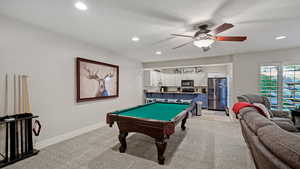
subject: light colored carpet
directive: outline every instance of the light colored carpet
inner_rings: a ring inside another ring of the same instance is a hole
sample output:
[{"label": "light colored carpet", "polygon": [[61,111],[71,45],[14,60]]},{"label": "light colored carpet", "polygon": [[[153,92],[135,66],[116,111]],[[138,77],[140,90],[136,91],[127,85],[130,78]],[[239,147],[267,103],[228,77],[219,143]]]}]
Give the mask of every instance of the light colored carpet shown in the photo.
[{"label": "light colored carpet", "polygon": [[141,134],[130,134],[127,138],[128,147],[126,153],[119,153],[118,150],[119,143],[117,138],[118,134],[118,130],[115,125],[114,128],[104,127],[74,138],[46,148],[42,150],[38,155],[7,167],[4,169],[255,169],[254,165],[249,155],[248,150],[243,140],[238,122],[231,122],[226,116],[215,115],[206,111],[202,116],[188,119],[186,131],[180,131],[179,124],[175,132],[168,141],[168,145],[165,154],[166,160],[163,166],[158,164],[156,159],[157,155],[154,139]]}]

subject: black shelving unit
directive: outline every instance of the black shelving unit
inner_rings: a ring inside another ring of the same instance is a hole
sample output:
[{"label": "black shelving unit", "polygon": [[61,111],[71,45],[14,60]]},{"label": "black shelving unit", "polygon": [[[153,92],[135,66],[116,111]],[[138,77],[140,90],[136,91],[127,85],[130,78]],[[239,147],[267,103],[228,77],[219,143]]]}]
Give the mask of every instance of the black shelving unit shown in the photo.
[{"label": "black shelving unit", "polygon": [[38,118],[38,116],[34,116],[33,114],[29,113],[25,113],[23,114],[19,114],[8,116],[0,117],[0,125],[4,125],[5,127],[5,153],[0,156],[4,159],[0,159],[0,168],[14,163],[37,154],[40,151],[33,148],[32,124],[32,122],[33,118]]}]

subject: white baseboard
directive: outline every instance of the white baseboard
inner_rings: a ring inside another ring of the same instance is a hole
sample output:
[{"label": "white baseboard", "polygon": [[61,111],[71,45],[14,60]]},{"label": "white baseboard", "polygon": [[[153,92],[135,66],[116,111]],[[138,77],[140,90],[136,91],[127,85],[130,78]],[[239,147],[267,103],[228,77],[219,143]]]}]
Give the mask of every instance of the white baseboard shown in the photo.
[{"label": "white baseboard", "polygon": [[89,126],[75,130],[71,132],[70,132],[60,135],[41,141],[37,142],[36,147],[38,149],[42,149],[48,146],[64,141],[83,134],[91,131],[105,126],[105,123],[97,123],[97,124]]}]

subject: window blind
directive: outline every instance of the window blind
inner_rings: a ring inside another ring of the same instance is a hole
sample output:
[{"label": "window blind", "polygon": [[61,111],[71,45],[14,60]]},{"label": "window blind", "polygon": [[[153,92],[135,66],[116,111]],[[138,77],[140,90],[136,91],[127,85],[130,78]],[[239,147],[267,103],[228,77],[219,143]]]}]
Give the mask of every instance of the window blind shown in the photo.
[{"label": "window blind", "polygon": [[261,66],[260,71],[260,91],[261,95],[266,96],[269,100],[271,103],[271,108],[274,109],[280,109],[279,100],[280,100],[279,93],[279,77],[278,79],[279,71],[279,66]]},{"label": "window blind", "polygon": [[287,110],[294,109],[298,106],[300,105],[300,65],[286,65],[284,66],[283,67],[283,95],[282,99],[283,105],[283,109]]},{"label": "window blind", "polygon": [[289,110],[297,108],[300,104],[300,65],[284,65],[280,66],[269,65],[265,66],[260,66],[260,91],[261,95],[266,96],[270,100],[272,109],[283,110]]}]

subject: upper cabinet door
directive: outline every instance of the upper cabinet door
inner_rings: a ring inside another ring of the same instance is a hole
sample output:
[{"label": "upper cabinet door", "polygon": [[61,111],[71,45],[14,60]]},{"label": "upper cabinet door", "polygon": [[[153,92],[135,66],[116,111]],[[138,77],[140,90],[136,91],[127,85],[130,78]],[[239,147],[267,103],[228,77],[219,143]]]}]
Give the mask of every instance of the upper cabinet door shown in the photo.
[{"label": "upper cabinet door", "polygon": [[176,73],[175,76],[175,86],[181,87],[179,86],[181,86],[182,74],[180,73]]},{"label": "upper cabinet door", "polygon": [[144,73],[144,77],[143,78],[144,82],[144,86],[151,86],[151,74],[150,70],[145,70]]},{"label": "upper cabinet door", "polygon": [[168,73],[164,73],[164,86],[169,86],[170,84],[170,74]]},{"label": "upper cabinet door", "polygon": [[155,86],[156,87],[160,85],[161,85],[161,73],[156,71],[151,71],[150,75],[151,73],[151,86]]},{"label": "upper cabinet door", "polygon": [[175,75],[176,74],[170,73],[164,73],[164,86],[176,86]]},{"label": "upper cabinet door", "polygon": [[162,84],[162,77],[161,73],[156,71],[150,70],[145,70],[144,73],[144,86],[149,86],[147,87],[151,86],[154,87],[158,86]]}]

